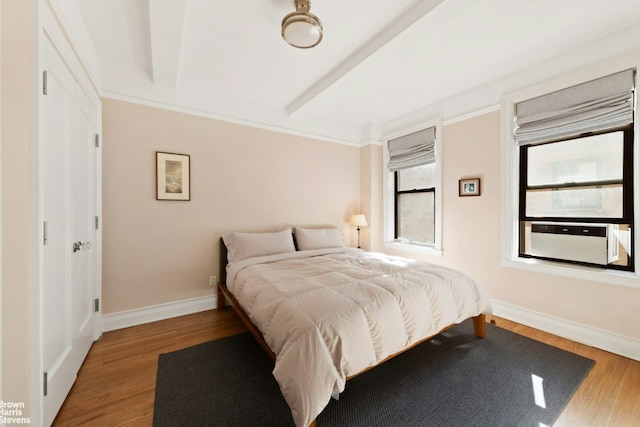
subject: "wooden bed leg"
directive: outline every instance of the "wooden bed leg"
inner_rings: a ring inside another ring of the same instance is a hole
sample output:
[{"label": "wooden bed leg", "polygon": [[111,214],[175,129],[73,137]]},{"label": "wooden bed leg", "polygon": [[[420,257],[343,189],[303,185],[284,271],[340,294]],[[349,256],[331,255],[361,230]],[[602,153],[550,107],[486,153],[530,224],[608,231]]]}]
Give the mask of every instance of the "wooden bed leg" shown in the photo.
[{"label": "wooden bed leg", "polygon": [[486,335],[486,318],[485,314],[480,314],[480,315],[473,317],[473,323],[475,335],[479,338],[484,338]]},{"label": "wooden bed leg", "polygon": [[224,294],[219,284],[218,283],[217,290],[217,308],[218,310],[222,310],[224,308],[225,298]]}]

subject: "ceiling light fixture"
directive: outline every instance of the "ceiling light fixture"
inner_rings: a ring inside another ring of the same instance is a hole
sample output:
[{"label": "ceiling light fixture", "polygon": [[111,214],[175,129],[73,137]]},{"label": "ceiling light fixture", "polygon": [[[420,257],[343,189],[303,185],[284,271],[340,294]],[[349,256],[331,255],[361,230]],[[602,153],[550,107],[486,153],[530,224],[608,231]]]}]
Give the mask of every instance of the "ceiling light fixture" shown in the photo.
[{"label": "ceiling light fixture", "polygon": [[314,47],[319,44],[323,36],[323,29],[322,24],[319,18],[309,12],[311,5],[310,0],[295,0],[296,11],[288,14],[283,18],[281,29],[281,34],[284,40],[293,47],[305,49]]}]

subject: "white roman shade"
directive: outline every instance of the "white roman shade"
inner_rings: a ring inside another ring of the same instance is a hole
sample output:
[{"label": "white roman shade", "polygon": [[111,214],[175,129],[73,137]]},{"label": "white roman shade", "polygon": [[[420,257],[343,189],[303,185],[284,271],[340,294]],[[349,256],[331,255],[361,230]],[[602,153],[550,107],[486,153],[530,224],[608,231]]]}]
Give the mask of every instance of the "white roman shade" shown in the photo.
[{"label": "white roman shade", "polygon": [[634,69],[627,70],[525,101],[516,104],[516,124],[515,135],[518,145],[527,145],[580,134],[587,132],[601,130],[625,125],[633,123],[634,105]]},{"label": "white roman shade", "polygon": [[412,167],[435,163],[435,145],[436,131],[435,127],[431,127],[397,138],[388,141],[388,149],[389,155],[388,166],[390,171],[396,171]]}]

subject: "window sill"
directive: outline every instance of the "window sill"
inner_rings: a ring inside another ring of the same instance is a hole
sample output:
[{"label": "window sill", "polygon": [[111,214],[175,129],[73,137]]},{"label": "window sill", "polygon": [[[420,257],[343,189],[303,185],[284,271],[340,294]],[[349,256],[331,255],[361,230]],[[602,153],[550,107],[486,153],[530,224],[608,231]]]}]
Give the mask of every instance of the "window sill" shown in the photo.
[{"label": "window sill", "polygon": [[589,281],[616,285],[640,289],[640,277],[637,273],[610,269],[602,269],[569,265],[562,265],[544,260],[524,258],[502,258],[502,267],[529,271],[537,273],[549,274],[559,276]]},{"label": "window sill", "polygon": [[397,242],[393,241],[384,242],[384,247],[388,249],[400,251],[415,254],[435,256],[442,256],[442,250],[432,246],[414,244]]}]

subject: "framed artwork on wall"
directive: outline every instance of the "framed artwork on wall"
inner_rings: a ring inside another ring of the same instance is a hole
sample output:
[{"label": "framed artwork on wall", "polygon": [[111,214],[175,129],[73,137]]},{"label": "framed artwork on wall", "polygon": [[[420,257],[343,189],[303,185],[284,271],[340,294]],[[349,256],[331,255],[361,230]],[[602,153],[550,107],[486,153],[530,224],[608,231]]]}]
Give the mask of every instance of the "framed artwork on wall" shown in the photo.
[{"label": "framed artwork on wall", "polygon": [[480,196],[480,178],[470,178],[466,179],[459,179],[459,196]]},{"label": "framed artwork on wall", "polygon": [[156,200],[190,201],[190,156],[185,154],[181,154],[161,152],[156,152]]}]

